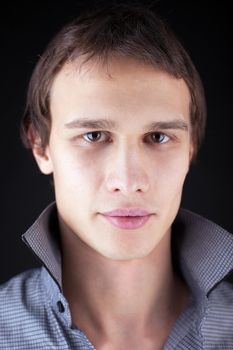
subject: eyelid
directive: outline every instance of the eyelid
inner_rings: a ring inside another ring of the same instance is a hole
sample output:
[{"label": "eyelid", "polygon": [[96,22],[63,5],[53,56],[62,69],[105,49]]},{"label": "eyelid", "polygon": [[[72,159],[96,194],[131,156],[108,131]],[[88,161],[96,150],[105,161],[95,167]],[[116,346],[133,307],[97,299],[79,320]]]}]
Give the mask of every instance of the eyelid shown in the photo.
[{"label": "eyelid", "polygon": [[168,138],[168,140],[163,142],[164,141],[160,142],[154,142],[151,140],[150,142],[153,144],[164,144],[170,141],[175,139],[175,136],[170,135],[170,133],[163,132],[158,130],[150,132],[145,135],[145,138],[149,137],[155,134],[163,135],[163,136]]},{"label": "eyelid", "polygon": [[93,133],[98,133],[103,134],[109,138],[109,132],[104,131],[100,130],[93,130],[89,131],[79,136],[82,138],[83,138],[86,142],[95,144],[104,142],[106,141],[93,141],[93,142],[89,140],[86,140],[84,137],[85,135]]}]

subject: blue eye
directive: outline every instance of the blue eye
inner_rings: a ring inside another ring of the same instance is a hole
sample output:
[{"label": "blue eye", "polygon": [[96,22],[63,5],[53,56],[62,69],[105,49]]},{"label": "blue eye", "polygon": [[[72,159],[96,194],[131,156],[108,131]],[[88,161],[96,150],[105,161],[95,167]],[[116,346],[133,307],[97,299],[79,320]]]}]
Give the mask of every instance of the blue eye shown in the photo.
[{"label": "blue eye", "polygon": [[86,141],[94,143],[100,141],[104,141],[106,140],[101,140],[101,136],[105,134],[104,133],[99,131],[92,131],[94,132],[89,132],[83,135],[83,137]]},{"label": "blue eye", "polygon": [[170,137],[160,132],[156,132],[152,133],[148,136],[150,136],[153,143],[165,143],[169,141],[170,139]]}]

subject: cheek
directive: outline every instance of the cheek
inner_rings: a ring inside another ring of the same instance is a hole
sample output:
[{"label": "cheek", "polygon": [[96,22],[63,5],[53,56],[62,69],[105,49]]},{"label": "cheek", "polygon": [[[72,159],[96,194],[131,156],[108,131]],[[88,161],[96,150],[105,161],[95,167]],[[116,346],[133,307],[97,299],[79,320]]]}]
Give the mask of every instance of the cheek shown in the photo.
[{"label": "cheek", "polygon": [[173,194],[175,195],[179,194],[182,190],[183,186],[189,167],[189,158],[186,153],[179,155],[174,155],[174,153],[172,157],[167,157],[161,161],[160,166],[160,170],[158,174],[158,182],[160,188],[166,192],[168,197],[173,198]]},{"label": "cheek", "polygon": [[184,156],[182,157],[173,157],[165,162],[161,168],[157,185],[154,190],[154,197],[157,197],[159,209],[161,228],[162,232],[167,232],[168,228],[170,227],[176,216],[180,206],[182,194],[183,186],[189,166],[189,158]]},{"label": "cheek", "polygon": [[53,166],[54,171],[53,172],[54,180],[55,184],[55,188],[60,191],[66,191],[70,195],[74,196],[78,193],[83,193],[91,191],[96,190],[101,177],[101,170],[102,168],[98,161],[96,161],[90,153],[84,152],[72,152],[70,149],[64,150],[65,149],[58,151],[58,148],[52,156]]}]

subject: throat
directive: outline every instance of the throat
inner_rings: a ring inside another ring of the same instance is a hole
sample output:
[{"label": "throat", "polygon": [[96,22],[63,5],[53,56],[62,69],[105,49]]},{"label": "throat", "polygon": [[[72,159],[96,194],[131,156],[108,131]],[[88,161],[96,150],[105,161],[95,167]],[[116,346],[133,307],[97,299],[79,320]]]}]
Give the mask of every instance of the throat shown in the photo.
[{"label": "throat", "polygon": [[99,342],[106,343],[112,342],[116,344],[122,344],[130,339],[135,342],[144,340],[150,342],[155,336],[159,338],[159,344],[163,343],[169,334],[177,318],[187,304],[188,296],[188,289],[178,276],[173,271],[170,247],[170,233],[166,235],[152,252],[143,258],[127,260],[111,260],[99,254],[92,249],[87,249],[81,242],[74,239],[68,240],[69,235],[63,235],[62,245],[63,251],[62,280],[63,292],[69,304],[73,324],[84,332],[94,345]]},{"label": "throat", "polygon": [[[145,344],[143,349],[150,348],[148,344],[157,342],[158,348],[165,342],[176,320],[187,305],[189,296],[189,291],[187,287],[178,276],[173,273],[167,274],[166,278],[158,275],[158,279],[154,279],[155,269],[146,272],[135,266],[123,265],[121,269],[112,267],[111,273],[107,274],[103,277],[104,272],[102,270],[102,279],[100,271],[93,273],[89,271],[87,280],[77,279],[73,282],[70,274],[64,270],[64,293],[69,303],[73,325],[84,331],[90,341],[95,345],[99,344],[98,350],[105,344],[119,344],[115,349],[121,349],[120,344],[124,344],[129,343],[129,339],[135,340],[135,346],[127,347],[136,349],[136,343]],[[111,349],[110,346],[105,349]]]},{"label": "throat", "polygon": [[180,315],[187,305],[189,298],[189,292],[185,286],[180,285],[174,293],[169,307],[162,309],[160,305],[155,307],[150,313],[140,314],[137,303],[135,303],[134,308],[118,310],[113,304],[110,310],[105,309],[97,313],[92,313],[92,309],[87,310],[82,305],[74,304],[71,305],[71,314],[74,325],[83,331],[94,346],[100,350],[117,350],[122,349],[148,350],[163,349],[167,339],[177,319]]}]

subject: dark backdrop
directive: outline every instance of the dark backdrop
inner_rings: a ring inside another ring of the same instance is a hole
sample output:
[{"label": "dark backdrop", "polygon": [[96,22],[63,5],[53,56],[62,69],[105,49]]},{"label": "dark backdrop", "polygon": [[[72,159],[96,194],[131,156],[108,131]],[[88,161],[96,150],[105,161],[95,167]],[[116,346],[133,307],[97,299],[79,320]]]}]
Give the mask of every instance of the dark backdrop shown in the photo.
[{"label": "dark backdrop", "polygon": [[[54,197],[47,177],[40,174],[29,152],[25,150],[21,144],[18,131],[20,119],[23,112],[27,85],[34,66],[39,56],[43,51],[48,41],[63,24],[72,19],[75,14],[79,13],[83,5],[82,1],[39,1],[28,3],[21,1],[17,3],[8,2],[1,10],[1,96],[1,192],[0,271],[0,283],[22,270],[38,265],[36,260],[21,241],[20,236],[33,222],[41,211]],[[205,87],[208,107],[208,127],[205,141],[201,150],[197,164],[191,170],[186,183],[182,205],[213,220],[227,229],[233,232],[232,193],[232,150],[233,146],[232,129],[232,105],[233,101],[232,92],[232,61],[232,39],[230,33],[232,29],[232,22],[230,6],[219,2],[207,2],[201,5],[195,1],[156,1],[159,11],[167,20],[190,54],[201,75]],[[97,2],[86,0],[85,4],[92,4]]]}]

